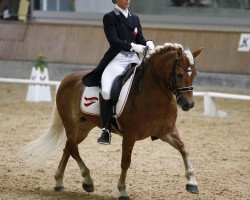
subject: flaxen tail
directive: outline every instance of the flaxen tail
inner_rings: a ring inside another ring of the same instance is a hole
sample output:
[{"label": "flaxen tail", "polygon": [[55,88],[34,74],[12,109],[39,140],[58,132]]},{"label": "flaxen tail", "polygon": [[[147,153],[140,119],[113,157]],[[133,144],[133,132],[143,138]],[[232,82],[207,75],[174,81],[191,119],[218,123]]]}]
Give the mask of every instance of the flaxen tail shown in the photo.
[{"label": "flaxen tail", "polygon": [[24,147],[24,151],[32,156],[32,158],[28,160],[30,160],[34,163],[40,163],[44,161],[49,157],[60,151],[62,151],[65,145],[66,141],[66,136],[64,127],[61,119],[58,112],[56,105],[55,105],[53,110],[53,114],[52,118],[51,125],[47,133],[44,134]]}]

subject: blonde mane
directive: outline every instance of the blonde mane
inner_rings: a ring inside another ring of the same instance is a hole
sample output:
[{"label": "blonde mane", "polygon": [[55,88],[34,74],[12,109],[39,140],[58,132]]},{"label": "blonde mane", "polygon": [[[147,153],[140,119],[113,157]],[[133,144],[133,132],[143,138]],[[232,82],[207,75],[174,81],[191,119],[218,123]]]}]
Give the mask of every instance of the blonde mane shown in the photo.
[{"label": "blonde mane", "polygon": [[166,43],[163,45],[159,45],[153,50],[149,51],[148,55],[147,56],[148,60],[149,59],[156,54],[160,53],[164,50],[166,50],[170,48],[173,49],[182,49],[183,52],[191,65],[195,64],[194,63],[194,59],[192,54],[190,50],[189,49],[185,49],[185,51],[182,45],[177,43]]}]

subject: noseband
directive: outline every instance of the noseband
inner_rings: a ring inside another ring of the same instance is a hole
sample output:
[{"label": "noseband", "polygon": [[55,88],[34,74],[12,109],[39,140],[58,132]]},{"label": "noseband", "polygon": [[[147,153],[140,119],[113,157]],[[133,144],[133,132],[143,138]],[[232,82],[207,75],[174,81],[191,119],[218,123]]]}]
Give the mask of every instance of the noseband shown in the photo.
[{"label": "noseband", "polygon": [[177,86],[176,75],[176,67],[178,66],[184,69],[187,73],[192,71],[188,69],[187,69],[181,64],[179,63],[177,58],[176,58],[173,63],[173,65],[170,77],[171,79],[171,75],[173,77],[172,80],[172,88],[171,90],[175,96],[178,103],[178,100],[182,98],[182,94],[181,93],[192,91],[193,91],[193,86],[183,87],[179,87]]}]

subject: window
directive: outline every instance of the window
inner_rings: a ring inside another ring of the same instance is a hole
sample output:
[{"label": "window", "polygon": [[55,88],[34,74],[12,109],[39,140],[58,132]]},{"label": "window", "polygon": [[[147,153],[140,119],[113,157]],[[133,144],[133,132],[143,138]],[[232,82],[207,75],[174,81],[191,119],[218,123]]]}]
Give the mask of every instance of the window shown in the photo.
[{"label": "window", "polygon": [[34,2],[34,10],[52,11],[74,11],[74,0],[33,0]]}]

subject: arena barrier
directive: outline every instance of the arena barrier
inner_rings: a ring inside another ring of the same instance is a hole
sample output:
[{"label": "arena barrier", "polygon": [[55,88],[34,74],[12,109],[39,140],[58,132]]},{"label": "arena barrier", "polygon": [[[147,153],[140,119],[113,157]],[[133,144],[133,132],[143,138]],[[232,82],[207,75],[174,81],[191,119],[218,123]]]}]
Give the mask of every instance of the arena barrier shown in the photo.
[{"label": "arena barrier", "polygon": [[227,117],[228,115],[227,113],[218,109],[215,104],[213,100],[213,97],[219,98],[223,98],[241,100],[250,100],[250,96],[242,95],[231,94],[212,92],[193,92],[194,96],[203,96],[204,107],[204,111],[203,115],[207,116],[216,117]]},{"label": "arena barrier", "polygon": [[[210,92],[193,92],[194,96],[202,96],[204,100],[203,99],[204,105],[204,111],[203,115],[213,117],[227,117],[228,115],[227,113],[222,111],[218,109],[217,108],[213,100],[213,98],[224,98],[228,99],[245,100],[250,100],[250,96],[244,95],[228,94],[224,93]],[[11,83],[30,84],[50,85],[52,85],[56,86],[56,90],[57,90],[60,84],[60,81],[37,81],[26,79],[16,79],[4,78],[0,78],[0,83]]]},{"label": "arena barrier", "polygon": [[35,80],[29,79],[31,80],[25,79],[18,79],[4,78],[0,78],[0,83],[12,83],[25,84],[29,84],[28,91],[27,89],[26,101],[31,102],[39,102],[43,101],[44,102],[48,102],[52,101],[51,94],[50,86],[56,86],[56,92],[58,88],[60,83],[59,81],[49,81],[48,78],[44,80],[45,79],[39,79]]},{"label": "arena barrier", "polygon": [[43,85],[50,85],[54,86],[52,85],[56,86],[56,90],[57,90],[60,84],[60,82],[58,81],[36,81],[28,79],[18,79],[4,78],[0,78],[0,82],[5,83],[12,83],[27,84]]}]

